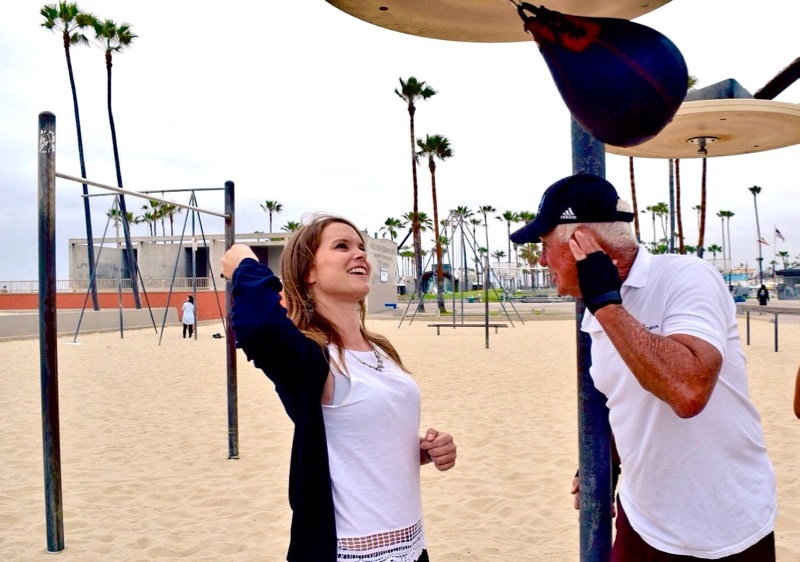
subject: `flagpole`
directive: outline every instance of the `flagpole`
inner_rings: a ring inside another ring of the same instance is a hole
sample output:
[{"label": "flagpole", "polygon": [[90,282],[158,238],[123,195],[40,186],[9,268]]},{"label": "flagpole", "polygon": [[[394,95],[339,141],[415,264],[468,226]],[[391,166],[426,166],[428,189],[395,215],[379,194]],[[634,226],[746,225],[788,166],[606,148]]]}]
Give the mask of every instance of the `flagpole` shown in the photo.
[{"label": "flagpole", "polygon": [[777,255],[777,227],[774,223],[773,228],[773,262],[772,266],[773,278],[773,290],[776,290],[777,286],[776,283],[776,277]]}]

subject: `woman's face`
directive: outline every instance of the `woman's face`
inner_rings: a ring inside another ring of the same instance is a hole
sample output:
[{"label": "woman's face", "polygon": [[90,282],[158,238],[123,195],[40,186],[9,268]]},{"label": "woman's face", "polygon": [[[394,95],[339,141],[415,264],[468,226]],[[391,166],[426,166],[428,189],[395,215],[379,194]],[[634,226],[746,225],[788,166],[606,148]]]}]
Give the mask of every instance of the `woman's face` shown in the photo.
[{"label": "woman's face", "polygon": [[357,302],[368,295],[371,267],[366,257],[366,250],[360,235],[348,224],[333,222],[323,229],[319,247],[315,254],[313,264],[308,275],[307,282],[315,299],[319,301],[328,298]]}]

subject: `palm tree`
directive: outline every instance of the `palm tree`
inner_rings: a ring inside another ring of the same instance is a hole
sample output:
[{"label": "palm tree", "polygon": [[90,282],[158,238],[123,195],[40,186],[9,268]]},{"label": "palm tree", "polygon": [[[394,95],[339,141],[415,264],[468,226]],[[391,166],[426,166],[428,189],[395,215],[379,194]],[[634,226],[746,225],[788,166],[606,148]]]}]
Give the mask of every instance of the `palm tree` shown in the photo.
[{"label": "palm tree", "polygon": [[405,249],[398,252],[398,256],[400,257],[403,264],[403,275],[409,275],[413,268],[413,262],[414,254],[413,250]]},{"label": "palm tree", "polygon": [[388,233],[391,240],[395,241],[398,235],[398,230],[404,227],[406,223],[401,219],[396,218],[392,217],[388,217],[380,228],[378,232],[384,232]]},{"label": "palm tree", "polygon": [[[61,32],[73,102],[73,108],[76,128],[81,177],[87,177],[78,100],[72,65],[70,49],[72,45],[88,45],[89,41],[81,30],[92,25],[92,18],[86,14],[81,13],[76,3],[60,2],[58,4],[46,5],[39,11],[45,20],[41,26],[52,31]],[[100,310],[95,274],[95,261],[90,203],[88,195],[88,186],[84,183],[82,187],[87,241],[87,253],[90,281],[90,289],[92,297],[94,310]]]},{"label": "palm tree", "polygon": [[758,250],[758,256],[757,260],[759,265],[759,284],[763,284],[763,269],[762,265],[763,261],[762,252],[762,236],[761,236],[757,202],[757,195],[761,192],[762,188],[759,186],[755,185],[747,189],[753,194],[757,230]]},{"label": "palm tree", "polygon": [[638,212],[638,206],[634,170],[634,160],[632,156],[629,156],[629,173],[631,188],[631,199],[632,209],[634,216],[634,229],[636,238],[638,242],[641,242],[640,230]]},{"label": "palm tree", "polygon": [[160,207],[162,218],[162,231],[163,229],[163,218],[168,216],[170,223],[170,235],[174,237],[174,219],[175,215],[181,213],[181,208],[176,205],[162,202]]},{"label": "palm tree", "polygon": [[418,220],[419,216],[416,145],[415,130],[415,124],[416,100],[426,100],[436,94],[436,90],[426,85],[425,81],[420,81],[412,76],[405,81],[400,77],[400,89],[394,89],[395,94],[406,103],[409,116],[409,121],[411,156],[413,191],[412,229],[417,273],[418,277],[417,282],[418,312],[424,312],[423,289],[421,281],[422,272],[422,255],[420,225]]},{"label": "palm tree", "polygon": [[[420,233],[424,233],[433,228],[432,223],[432,219],[424,212],[419,212],[415,214],[417,216]],[[406,223],[411,223],[414,219],[414,212],[408,212],[401,216],[408,222]]]},{"label": "palm tree", "polygon": [[455,236],[456,223],[460,229],[460,239],[462,251],[461,261],[462,275],[460,279],[464,280],[461,284],[462,292],[470,287],[469,280],[469,272],[465,239],[465,222],[469,220],[473,215],[473,211],[466,206],[459,206],[451,211],[450,213],[454,221],[453,234]]},{"label": "palm tree", "polygon": [[654,206],[648,206],[640,212],[644,213],[650,213],[652,217],[653,227],[653,234],[652,245],[654,249],[657,245],[656,236],[656,215]]},{"label": "palm tree", "polygon": [[299,222],[295,221],[288,221],[286,224],[281,227],[282,230],[288,232],[293,232],[300,228],[301,224]]},{"label": "palm tree", "polygon": [[670,212],[669,205],[665,202],[658,202],[653,208],[655,212],[656,216],[658,216],[662,229],[662,233],[663,235],[662,239],[668,247],[669,240],[668,227],[668,221]]},{"label": "palm tree", "polygon": [[723,252],[723,247],[720,246],[716,244],[712,244],[706,249],[713,254],[712,255],[712,256],[715,261],[717,253],[719,253]]},{"label": "palm tree", "polygon": [[513,223],[519,222],[520,218],[518,214],[512,211],[508,210],[503,212],[501,216],[496,217],[496,219],[502,221],[506,221],[507,227],[508,251],[508,255],[510,261],[511,258],[511,241],[510,237],[511,225]]},{"label": "palm tree", "polygon": [[276,201],[266,200],[264,204],[260,204],[261,208],[268,213],[269,219],[269,232],[273,232],[273,213],[277,214],[282,212],[283,206],[282,204]]},{"label": "palm tree", "polygon": [[[113,53],[119,53],[129,46],[137,36],[131,30],[129,24],[125,23],[118,25],[111,20],[101,21],[90,15],[95,34],[95,41],[104,51],[107,76],[107,108],[112,139],[112,143],[118,187],[122,189],[123,185],[117,139],[112,107],[112,65]],[[123,218],[122,225],[126,244],[128,265],[131,277],[131,285],[136,309],[142,308],[138,290],[137,275],[138,268],[130,237],[130,231],[124,194],[119,194],[119,200],[120,210]]]},{"label": "palm tree", "polygon": [[778,251],[777,254],[781,259],[782,263],[784,269],[788,269],[788,264],[789,252],[787,251]]},{"label": "palm tree", "polygon": [[681,206],[681,193],[680,170],[680,159],[675,159],[674,162],[676,183],[675,196],[676,196],[675,207],[678,235],[678,254],[686,254],[685,245],[685,239],[683,229]]},{"label": "palm tree", "polygon": [[482,253],[484,258],[483,262],[484,272],[484,291],[488,293],[489,281],[490,273],[488,265],[489,246],[488,227],[488,213],[496,213],[496,209],[491,205],[483,205],[478,208],[483,217],[483,222],[485,237],[485,243],[486,245]]},{"label": "palm tree", "polygon": [[701,189],[700,216],[699,232],[697,248],[697,256],[701,258],[703,257],[704,247],[704,241],[706,220],[707,202],[707,184],[706,180],[707,176],[707,158],[704,152],[702,160],[701,185]]},{"label": "palm tree", "polygon": [[437,305],[440,312],[446,312],[445,307],[443,290],[444,274],[442,260],[442,243],[440,237],[438,213],[438,203],[436,187],[436,159],[443,161],[453,156],[453,151],[447,138],[441,135],[426,135],[425,140],[417,139],[417,145],[420,149],[417,153],[418,157],[427,156],[429,169],[431,176],[431,185],[433,208],[433,219],[435,243],[436,264]]},{"label": "palm tree", "polygon": [[142,205],[143,213],[139,218],[137,222],[145,222],[148,226],[150,236],[156,236],[156,225],[159,215],[159,208],[160,202],[155,200],[148,200],[148,204],[143,206]]}]

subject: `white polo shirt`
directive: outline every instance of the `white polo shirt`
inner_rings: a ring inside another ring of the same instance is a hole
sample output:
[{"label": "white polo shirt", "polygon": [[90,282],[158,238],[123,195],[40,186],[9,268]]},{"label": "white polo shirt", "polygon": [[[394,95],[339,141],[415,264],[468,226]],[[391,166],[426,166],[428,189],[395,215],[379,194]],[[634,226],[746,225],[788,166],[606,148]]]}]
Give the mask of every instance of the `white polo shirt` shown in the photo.
[{"label": "white polo shirt", "polygon": [[717,347],[724,359],[715,389],[703,411],[690,419],[679,418],[667,404],[643,388],[613,347],[596,318],[587,311],[581,329],[592,336],[592,365],[590,372],[597,388],[607,397],[611,424],[624,471],[619,493],[632,527],[654,548],[669,553],[714,559],[737,553],[753,545],[773,530],[777,511],[774,472],[766,453],[760,418],[749,397],[745,360],[738,335],[735,304],[718,270],[696,257],[679,255],[651,255],[642,246],[621,291],[624,308],[654,333],[661,335],[684,334],[700,338]]}]

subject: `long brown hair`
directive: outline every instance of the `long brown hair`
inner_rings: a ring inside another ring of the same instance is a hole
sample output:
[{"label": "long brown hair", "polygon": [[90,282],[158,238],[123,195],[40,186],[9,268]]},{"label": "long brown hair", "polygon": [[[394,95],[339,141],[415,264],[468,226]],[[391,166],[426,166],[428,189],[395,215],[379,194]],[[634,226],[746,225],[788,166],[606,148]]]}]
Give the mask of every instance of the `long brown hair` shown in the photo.
[{"label": "long brown hair", "polygon": [[[327,214],[316,214],[292,234],[283,251],[280,262],[281,278],[284,289],[284,303],[287,309],[288,316],[303,333],[324,348],[331,343],[338,348],[341,357],[344,351],[343,339],[331,322],[316,309],[307,281],[316,253],[320,246],[324,229],[331,224],[340,223],[351,227],[365,244],[364,236],[352,222],[339,216]],[[371,332],[365,327],[366,311],[366,299],[362,298],[359,302],[360,330],[365,339],[382,350],[402,368],[404,368],[398,353],[389,340],[383,336]]]}]

